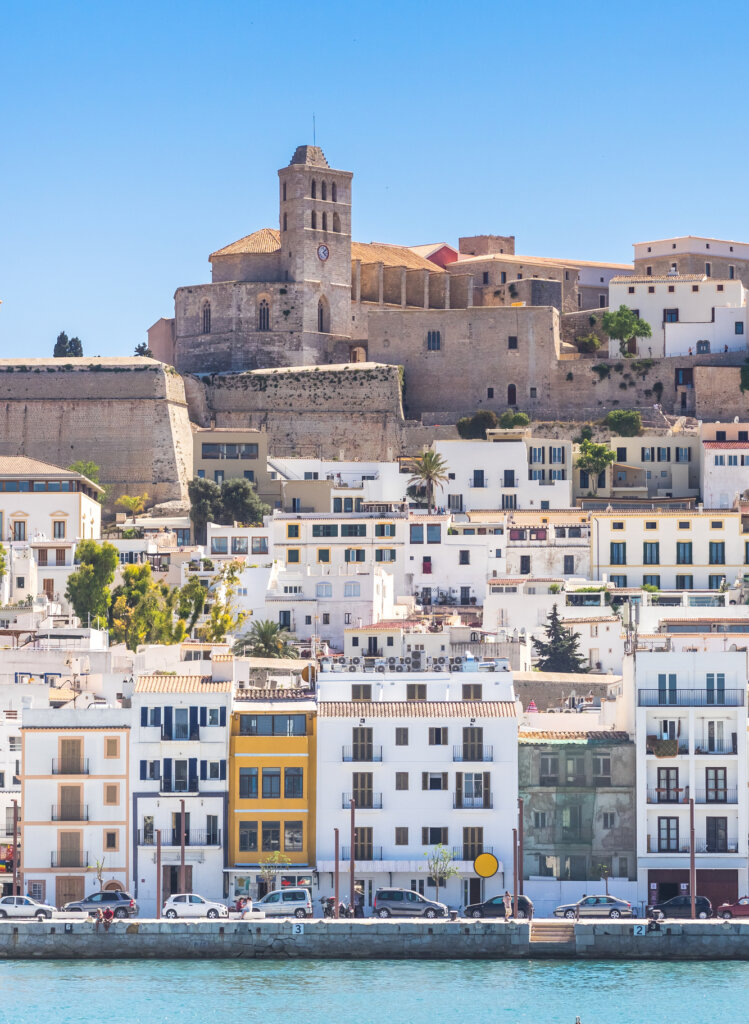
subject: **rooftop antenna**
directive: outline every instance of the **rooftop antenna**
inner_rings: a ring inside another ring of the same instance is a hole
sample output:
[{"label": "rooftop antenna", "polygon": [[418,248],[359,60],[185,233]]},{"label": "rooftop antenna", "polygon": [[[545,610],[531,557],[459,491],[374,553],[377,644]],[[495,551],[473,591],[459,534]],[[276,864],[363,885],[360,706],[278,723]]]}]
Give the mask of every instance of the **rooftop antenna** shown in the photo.
[{"label": "rooftop antenna", "polygon": [[317,145],[316,144],[316,127],[315,116],[314,111],[312,116],[313,124],[313,146]]}]

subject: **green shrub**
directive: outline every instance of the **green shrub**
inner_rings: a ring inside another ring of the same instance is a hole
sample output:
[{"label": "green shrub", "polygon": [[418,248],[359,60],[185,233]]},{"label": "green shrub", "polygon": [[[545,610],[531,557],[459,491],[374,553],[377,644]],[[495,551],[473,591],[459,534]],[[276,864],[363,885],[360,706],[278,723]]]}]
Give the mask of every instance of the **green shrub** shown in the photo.
[{"label": "green shrub", "polygon": [[486,430],[495,428],[501,423],[494,411],[488,410],[480,410],[470,417],[462,417],[457,422],[457,428],[461,437],[465,439],[486,439]]},{"label": "green shrub", "polygon": [[601,348],[601,340],[592,332],[587,335],[576,337],[575,342],[579,353],[593,353],[597,351]]},{"label": "green shrub", "polygon": [[610,377],[611,369],[610,365],[607,363],[600,363],[591,367],[592,371],[597,374],[600,380]]},{"label": "green shrub", "polygon": [[636,410],[631,410],[620,409],[610,411],[605,418],[604,422],[607,427],[619,436],[630,437],[638,436],[642,429],[642,422],[640,412]]}]

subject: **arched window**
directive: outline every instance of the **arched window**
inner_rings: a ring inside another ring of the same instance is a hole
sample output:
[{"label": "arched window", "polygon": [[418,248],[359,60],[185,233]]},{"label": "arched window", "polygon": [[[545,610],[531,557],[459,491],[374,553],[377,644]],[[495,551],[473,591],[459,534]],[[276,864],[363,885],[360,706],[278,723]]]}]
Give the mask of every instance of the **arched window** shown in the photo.
[{"label": "arched window", "polygon": [[316,181],[312,178],[311,185],[311,196],[313,199],[316,198]]},{"label": "arched window", "polygon": [[211,310],[210,303],[206,302],[203,306],[202,315],[202,334],[208,334],[211,330]]},{"label": "arched window", "polygon": [[516,384],[509,384],[507,390],[507,404],[512,407],[517,404]]},{"label": "arched window", "polygon": [[331,198],[332,202],[337,202],[337,187],[335,183],[332,183],[331,188]]},{"label": "arched window", "polygon": [[284,213],[283,218],[283,230],[286,231],[287,229],[287,215],[288,214]]},{"label": "arched window", "polygon": [[323,201],[327,200],[327,185],[325,181],[321,182],[321,197]]},{"label": "arched window", "polygon": [[322,229],[323,231],[327,231],[327,213],[323,211],[322,218]]},{"label": "arched window", "polygon": [[282,186],[282,200],[286,202],[287,194],[287,186],[285,181]]},{"label": "arched window", "polygon": [[334,212],[333,217],[333,232],[340,232],[341,229],[340,224],[340,218],[338,214]]},{"label": "arched window", "polygon": [[329,333],[329,309],[327,301],[323,296],[318,303],[318,331],[321,333]]},{"label": "arched window", "polygon": [[317,223],[316,212],[312,210],[311,217],[311,225],[312,229],[316,229]]},{"label": "arched window", "polygon": [[270,327],[270,310],[267,300],[264,299],[260,301],[258,308],[258,331],[269,331]]}]

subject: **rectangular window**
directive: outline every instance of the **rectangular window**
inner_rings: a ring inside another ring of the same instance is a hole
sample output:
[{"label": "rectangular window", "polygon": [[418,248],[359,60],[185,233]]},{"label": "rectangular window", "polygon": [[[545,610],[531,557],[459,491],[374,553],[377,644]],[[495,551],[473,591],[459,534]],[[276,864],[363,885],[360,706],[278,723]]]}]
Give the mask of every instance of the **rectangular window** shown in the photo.
[{"label": "rectangular window", "polygon": [[306,736],[306,714],[240,714],[240,735],[263,736]]},{"label": "rectangular window", "polygon": [[441,348],[441,335],[440,331],[428,331],[427,336],[427,351],[439,351]]},{"label": "rectangular window", "polygon": [[341,524],[341,537],[365,537],[367,534],[366,524],[349,523]]},{"label": "rectangular window", "polygon": [[284,769],[284,799],[303,799],[303,768],[299,767],[290,767]]},{"label": "rectangular window", "polygon": [[268,539],[265,537],[251,537],[251,554],[268,554]]},{"label": "rectangular window", "polygon": [[257,768],[240,768],[240,800],[257,800]]},{"label": "rectangular window", "polygon": [[407,700],[412,701],[422,701],[427,699],[426,686],[425,684],[407,684]]},{"label": "rectangular window", "polygon": [[338,536],[338,524],[327,524],[314,524],[312,528],[312,534],[313,538],[320,537],[325,537],[329,538]]},{"label": "rectangular window", "polygon": [[448,741],[448,729],[445,727],[431,727],[429,730],[429,745],[447,745]]},{"label": "rectangular window", "polygon": [[557,755],[541,755],[540,760],[540,785],[558,785],[559,781],[559,759]]},{"label": "rectangular window", "polygon": [[448,827],[422,827],[422,845],[447,845],[448,841]]},{"label": "rectangular window", "polygon": [[288,539],[298,539],[300,536],[300,528],[299,524],[287,524],[287,533],[286,535]]},{"label": "rectangular window", "polygon": [[299,564],[301,559],[300,558],[300,549],[287,549],[287,564]]},{"label": "rectangular window", "polygon": [[676,576],[676,589],[689,590],[693,589],[693,575],[680,575],[682,574]]},{"label": "rectangular window", "polygon": [[105,737],[105,746],[104,757],[107,759],[114,759],[119,757],[119,737]]},{"label": "rectangular window", "polygon": [[714,565],[725,565],[725,542],[717,542],[711,541],[709,544],[709,564]]},{"label": "rectangular window", "polygon": [[239,850],[243,852],[255,852],[258,848],[258,830],[256,821],[239,821]]},{"label": "rectangular window", "polygon": [[114,806],[119,804],[119,784],[104,784],[104,804],[107,806]]},{"label": "rectangular window", "polygon": [[708,589],[715,590],[720,590],[721,587],[725,579],[725,574],[711,574],[708,578]]},{"label": "rectangular window", "polygon": [[324,582],[320,582],[316,584],[316,596],[319,598],[331,598],[333,592],[332,583]]},{"label": "rectangular window", "polygon": [[303,821],[284,821],[284,850],[288,852],[298,852],[303,850]]},{"label": "rectangular window", "polygon": [[248,555],[248,537],[241,537],[235,536],[231,538],[231,552],[235,555]]},{"label": "rectangular window", "polygon": [[441,543],[441,524],[427,524],[427,544],[437,544]]},{"label": "rectangular window", "polygon": [[262,823],[262,852],[274,852],[280,850],[280,822],[266,821]]},{"label": "rectangular window", "polygon": [[281,771],[277,768],[262,768],[262,795],[263,799],[276,799],[280,798],[281,786]]},{"label": "rectangular window", "polygon": [[518,350],[518,340],[517,336],[508,336],[508,349],[513,350]]},{"label": "rectangular window", "polygon": [[606,830],[612,830],[615,826],[615,820],[616,816],[614,812],[603,812],[602,819],[603,817],[603,828]]},{"label": "rectangular window", "polygon": [[648,565],[656,565],[660,564],[659,559],[659,542],[645,542],[643,545],[643,564]]},{"label": "rectangular window", "polygon": [[377,523],[375,526],[375,537],[396,537],[396,527],[394,523]]},{"label": "rectangular window", "polygon": [[409,772],[396,772],[395,779],[395,789],[398,791],[404,791],[409,789]]},{"label": "rectangular window", "polygon": [[663,309],[663,322],[668,323],[675,323],[679,321],[679,312],[678,308],[673,308],[669,309]]},{"label": "rectangular window", "polygon": [[400,846],[408,846],[408,827],[395,827],[395,845]]},{"label": "rectangular window", "polygon": [[344,552],[344,559],[346,563],[363,563],[365,560],[365,549],[358,549],[346,548]]},{"label": "rectangular window", "polygon": [[600,754],[593,757],[593,767],[594,785],[601,786],[611,786],[611,758],[610,754]]},{"label": "rectangular window", "polygon": [[344,582],[344,597],[359,597],[361,593],[361,584],[358,582]]},{"label": "rectangular window", "polygon": [[410,524],[410,544],[422,544],[424,541],[424,537],[423,524]]},{"label": "rectangular window", "polygon": [[482,684],[462,684],[462,700],[478,701],[482,700]]},{"label": "rectangular window", "polygon": [[676,561],[678,565],[691,565],[693,560],[692,551],[692,542],[677,542],[676,549]]},{"label": "rectangular window", "polygon": [[653,586],[660,589],[660,575],[647,574],[643,576],[643,585]]},{"label": "rectangular window", "polygon": [[53,535],[54,539],[64,539],[66,535],[66,525],[65,521],[53,521]]},{"label": "rectangular window", "polygon": [[375,561],[382,563],[394,563],[396,560],[396,553],[394,549],[377,548],[375,551]]},{"label": "rectangular window", "polygon": [[407,746],[409,742],[409,731],[407,727],[397,727],[395,733],[395,746]]},{"label": "rectangular window", "polygon": [[351,699],[355,701],[371,701],[372,697],[372,688],[371,684],[352,684],[351,693]]},{"label": "rectangular window", "polygon": [[220,555],[226,555],[228,552],[228,537],[211,537],[211,554]]},{"label": "rectangular window", "polygon": [[330,548],[318,548],[317,551],[317,560],[318,564],[330,564]]},{"label": "rectangular window", "polygon": [[610,564],[615,565],[627,565],[626,554],[626,543],[622,542],[610,542]]},{"label": "rectangular window", "polygon": [[459,565],[470,565],[470,550],[459,550]]}]

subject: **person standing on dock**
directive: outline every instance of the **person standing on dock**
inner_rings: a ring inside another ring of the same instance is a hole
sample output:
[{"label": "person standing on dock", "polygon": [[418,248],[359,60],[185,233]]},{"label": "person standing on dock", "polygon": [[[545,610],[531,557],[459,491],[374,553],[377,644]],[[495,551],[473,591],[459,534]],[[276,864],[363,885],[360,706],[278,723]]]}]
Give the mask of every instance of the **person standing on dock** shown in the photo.
[{"label": "person standing on dock", "polygon": [[512,910],[512,898],[508,890],[506,890],[503,899],[505,917],[505,921],[509,920],[511,916]]}]

